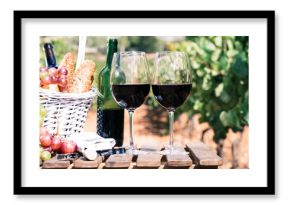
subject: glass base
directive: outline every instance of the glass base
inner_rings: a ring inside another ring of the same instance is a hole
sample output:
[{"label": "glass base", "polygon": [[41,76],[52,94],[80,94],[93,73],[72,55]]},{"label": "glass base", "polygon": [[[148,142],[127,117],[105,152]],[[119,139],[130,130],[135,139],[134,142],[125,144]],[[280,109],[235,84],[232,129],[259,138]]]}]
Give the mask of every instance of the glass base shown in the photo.
[{"label": "glass base", "polygon": [[136,146],[131,146],[126,149],[126,154],[134,155],[138,155],[139,153],[139,151]]},{"label": "glass base", "polygon": [[126,150],[126,154],[134,155],[135,156],[139,155],[152,154],[157,153],[155,154],[166,155],[188,155],[189,153],[184,150],[181,150],[174,147],[170,147],[169,145],[164,147],[166,148],[165,149],[160,151],[149,151],[139,150],[135,147],[128,147]]},{"label": "glass base", "polygon": [[163,155],[188,155],[189,153],[184,150],[181,150],[173,146],[167,145],[166,145],[164,150],[161,151]]}]

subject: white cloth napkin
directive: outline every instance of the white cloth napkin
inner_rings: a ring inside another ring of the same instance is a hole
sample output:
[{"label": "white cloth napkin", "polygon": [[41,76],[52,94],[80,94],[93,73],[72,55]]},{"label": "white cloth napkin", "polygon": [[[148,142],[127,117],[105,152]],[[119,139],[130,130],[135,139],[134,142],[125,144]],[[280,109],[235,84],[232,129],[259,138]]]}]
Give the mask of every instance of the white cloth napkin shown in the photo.
[{"label": "white cloth napkin", "polygon": [[116,144],[115,139],[111,138],[103,138],[100,136],[92,132],[83,132],[81,133],[73,134],[68,138],[73,141],[77,144],[78,150],[80,152],[88,159],[91,160],[95,160],[97,157],[98,156],[96,151],[111,149]]}]

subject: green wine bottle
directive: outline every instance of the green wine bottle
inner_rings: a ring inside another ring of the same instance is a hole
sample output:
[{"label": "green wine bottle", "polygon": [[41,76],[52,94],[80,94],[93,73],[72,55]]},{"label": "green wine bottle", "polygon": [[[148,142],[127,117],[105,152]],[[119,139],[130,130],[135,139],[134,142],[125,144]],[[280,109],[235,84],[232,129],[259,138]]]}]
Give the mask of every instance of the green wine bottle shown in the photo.
[{"label": "green wine bottle", "polygon": [[123,145],[124,119],[124,109],[120,108],[113,98],[111,93],[110,86],[110,76],[111,66],[113,55],[117,51],[117,47],[118,43],[117,39],[110,38],[107,43],[107,58],[105,67],[101,71],[98,78],[98,88],[103,97],[98,97],[97,102],[97,134],[105,138],[114,138],[116,142],[115,146],[119,147]]}]

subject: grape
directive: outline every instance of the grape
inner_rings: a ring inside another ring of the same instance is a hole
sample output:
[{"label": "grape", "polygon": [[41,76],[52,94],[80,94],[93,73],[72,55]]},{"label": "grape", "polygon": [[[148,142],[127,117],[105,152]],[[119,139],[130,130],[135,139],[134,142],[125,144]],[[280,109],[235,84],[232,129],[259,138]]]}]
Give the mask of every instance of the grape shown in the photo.
[{"label": "grape", "polygon": [[40,149],[40,156],[41,154],[44,150],[41,146]]},{"label": "grape", "polygon": [[53,78],[53,76],[57,77],[58,73],[58,70],[55,68],[50,68],[48,71],[50,76],[52,76]]},{"label": "grape", "polygon": [[74,153],[77,149],[77,145],[74,141],[66,140],[67,141],[63,141],[61,148],[61,152],[64,154]]},{"label": "grape", "polygon": [[40,72],[39,75],[40,79],[42,80],[49,75],[47,71],[42,71],[44,72]]},{"label": "grape", "polygon": [[67,75],[68,73],[67,69],[65,67],[61,67],[58,71],[60,75]]},{"label": "grape", "polygon": [[42,78],[42,83],[43,85],[47,85],[51,84],[52,80],[50,76],[46,76],[43,80]]},{"label": "grape", "polygon": [[40,144],[44,147],[49,147],[51,144],[52,140],[52,136],[49,134],[45,135],[41,135],[39,138],[40,140]]},{"label": "grape", "polygon": [[40,106],[40,114],[39,123],[40,127],[42,127],[44,120],[45,117],[47,113],[46,109],[41,105]]},{"label": "grape", "polygon": [[65,88],[67,85],[67,76],[63,75],[62,74],[58,80],[58,84],[61,88]]},{"label": "grape", "polygon": [[47,72],[48,70],[48,68],[46,67],[41,67],[40,70],[40,72]]},{"label": "grape", "polygon": [[65,75],[60,75],[59,79],[66,79],[68,77]]},{"label": "grape", "polygon": [[64,87],[66,87],[67,83],[67,79],[65,78],[60,78],[58,82],[59,86]]},{"label": "grape", "polygon": [[44,161],[51,159],[51,153],[50,152],[45,150],[46,151],[44,151],[41,153],[40,158]]},{"label": "grape", "polygon": [[55,76],[51,76],[51,83],[53,84],[57,84],[58,82],[58,78]]},{"label": "grape", "polygon": [[53,151],[50,145],[49,147],[44,147],[44,149],[43,147],[44,151],[52,152]]},{"label": "grape", "polygon": [[48,130],[44,127],[41,127],[40,130],[40,136],[44,136],[49,134]]},{"label": "grape", "polygon": [[51,146],[52,150],[56,151],[60,150],[60,149],[62,145],[62,141],[61,137],[57,135],[58,136],[54,136],[52,140]]}]

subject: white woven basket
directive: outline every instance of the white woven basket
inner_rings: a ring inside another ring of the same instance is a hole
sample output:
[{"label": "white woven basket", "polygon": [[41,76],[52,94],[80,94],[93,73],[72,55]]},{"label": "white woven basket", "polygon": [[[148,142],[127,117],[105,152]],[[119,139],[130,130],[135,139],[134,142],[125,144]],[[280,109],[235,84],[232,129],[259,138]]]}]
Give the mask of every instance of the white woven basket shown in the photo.
[{"label": "white woven basket", "polygon": [[46,117],[45,115],[43,126],[47,128],[50,132],[56,134],[57,132],[63,138],[67,138],[72,134],[81,132],[86,121],[88,110],[90,107],[93,100],[98,92],[94,87],[91,91],[84,93],[66,93],[56,92],[40,88],[39,94],[40,102],[47,111]]}]

